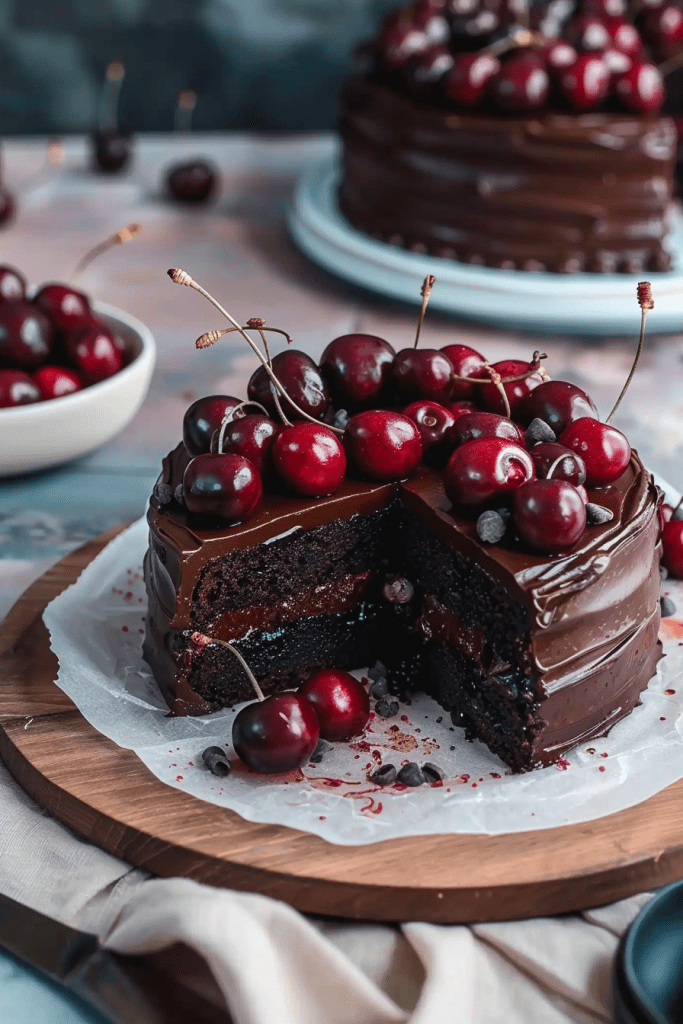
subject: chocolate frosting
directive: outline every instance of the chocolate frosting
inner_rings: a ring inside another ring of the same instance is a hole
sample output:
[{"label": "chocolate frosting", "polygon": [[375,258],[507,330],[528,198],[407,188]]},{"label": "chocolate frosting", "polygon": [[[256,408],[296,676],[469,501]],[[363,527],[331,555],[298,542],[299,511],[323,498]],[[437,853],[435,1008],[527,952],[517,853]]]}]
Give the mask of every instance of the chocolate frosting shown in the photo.
[{"label": "chocolate frosting", "polygon": [[663,244],[668,231],[668,211],[672,196],[676,141],[675,126],[669,117],[609,113],[565,114],[545,113],[526,119],[485,114],[459,114],[410,99],[393,87],[360,74],[347,82],[341,98],[342,180],[339,192],[340,210],[356,228],[376,238],[419,252],[496,268],[564,272],[636,272],[669,270],[670,256]]}]

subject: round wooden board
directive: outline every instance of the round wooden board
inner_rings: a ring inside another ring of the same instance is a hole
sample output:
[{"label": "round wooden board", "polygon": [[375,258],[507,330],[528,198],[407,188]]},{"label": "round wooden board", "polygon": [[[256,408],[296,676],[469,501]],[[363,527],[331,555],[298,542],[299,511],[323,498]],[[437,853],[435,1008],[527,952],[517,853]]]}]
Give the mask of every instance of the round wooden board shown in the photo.
[{"label": "round wooden board", "polygon": [[31,796],[82,836],[128,862],[165,876],[188,876],[209,884],[258,892],[284,901],[306,913],[388,921],[417,920],[449,923],[512,919],[559,913],[604,904],[683,877],[683,779],[636,807],[596,821],[555,829],[491,837],[482,835],[445,835],[410,838],[357,847],[336,846],[310,834],[279,826],[247,822],[232,812],[201,801],[159,782],[130,751],[120,748],[93,729],[53,681],[58,668],[41,615],[46,604],[72,582],[117,531],[112,531],[73,553],[49,570],[20,598],[0,630],[0,753],[15,778]]}]

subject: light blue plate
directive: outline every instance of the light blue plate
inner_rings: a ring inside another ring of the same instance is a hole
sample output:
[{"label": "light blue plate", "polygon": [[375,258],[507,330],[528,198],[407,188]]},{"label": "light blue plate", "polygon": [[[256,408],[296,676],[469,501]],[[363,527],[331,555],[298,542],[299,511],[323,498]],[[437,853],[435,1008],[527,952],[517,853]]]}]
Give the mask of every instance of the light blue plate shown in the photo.
[{"label": "light blue plate", "polygon": [[288,223],[296,244],[314,261],[327,270],[358,285],[404,301],[420,303],[420,288],[425,275],[432,273],[437,278],[430,302],[433,307],[466,318],[503,326],[553,334],[564,333],[590,335],[636,335],[641,315],[636,300],[636,284],[643,279],[651,281],[655,307],[647,319],[651,332],[677,332],[683,330],[683,217],[676,211],[670,243],[675,265],[668,273],[645,272],[639,275],[559,274],[499,270],[472,266],[436,257],[415,254],[375,240],[352,228],[339,212],[336,196],[340,173],[337,155],[332,153],[308,169],[299,181]]}]

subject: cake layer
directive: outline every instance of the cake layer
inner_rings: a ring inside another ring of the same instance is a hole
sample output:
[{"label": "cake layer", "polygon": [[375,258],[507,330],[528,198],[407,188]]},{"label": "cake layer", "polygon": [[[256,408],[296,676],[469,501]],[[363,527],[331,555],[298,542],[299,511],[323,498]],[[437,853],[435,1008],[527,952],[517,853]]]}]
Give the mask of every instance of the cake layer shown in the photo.
[{"label": "cake layer", "polygon": [[609,113],[547,114],[525,119],[482,114],[462,115],[414,101],[388,85],[361,74],[347,82],[341,99],[342,179],[339,194],[341,211],[356,228],[374,237],[419,252],[497,268],[563,272],[634,272],[669,269],[670,256],[663,243],[667,233],[676,147],[675,126],[669,117]]}]

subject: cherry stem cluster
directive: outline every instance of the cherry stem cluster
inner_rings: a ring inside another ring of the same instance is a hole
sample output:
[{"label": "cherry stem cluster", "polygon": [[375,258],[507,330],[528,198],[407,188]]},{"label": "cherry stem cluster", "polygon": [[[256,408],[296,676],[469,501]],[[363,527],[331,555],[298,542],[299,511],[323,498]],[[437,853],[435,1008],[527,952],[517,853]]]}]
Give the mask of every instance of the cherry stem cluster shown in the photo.
[{"label": "cherry stem cluster", "polygon": [[257,697],[260,702],[264,701],[265,697],[260,686],[248,664],[238,650],[229,642],[210,637],[195,630],[189,637],[191,643],[201,649],[211,644],[215,644],[223,647],[229,650],[239,660],[253,687]]},{"label": "cherry stem cluster", "polygon": [[484,362],[483,367],[489,374],[489,378],[478,378],[461,376],[453,374],[453,380],[474,384],[494,384],[501,396],[507,418],[511,418],[511,411],[504,385],[527,379],[537,373],[544,377],[546,376],[545,370],[541,365],[541,360],[546,359],[548,354],[535,351],[529,365],[529,369],[522,374],[503,378],[490,363]]}]

